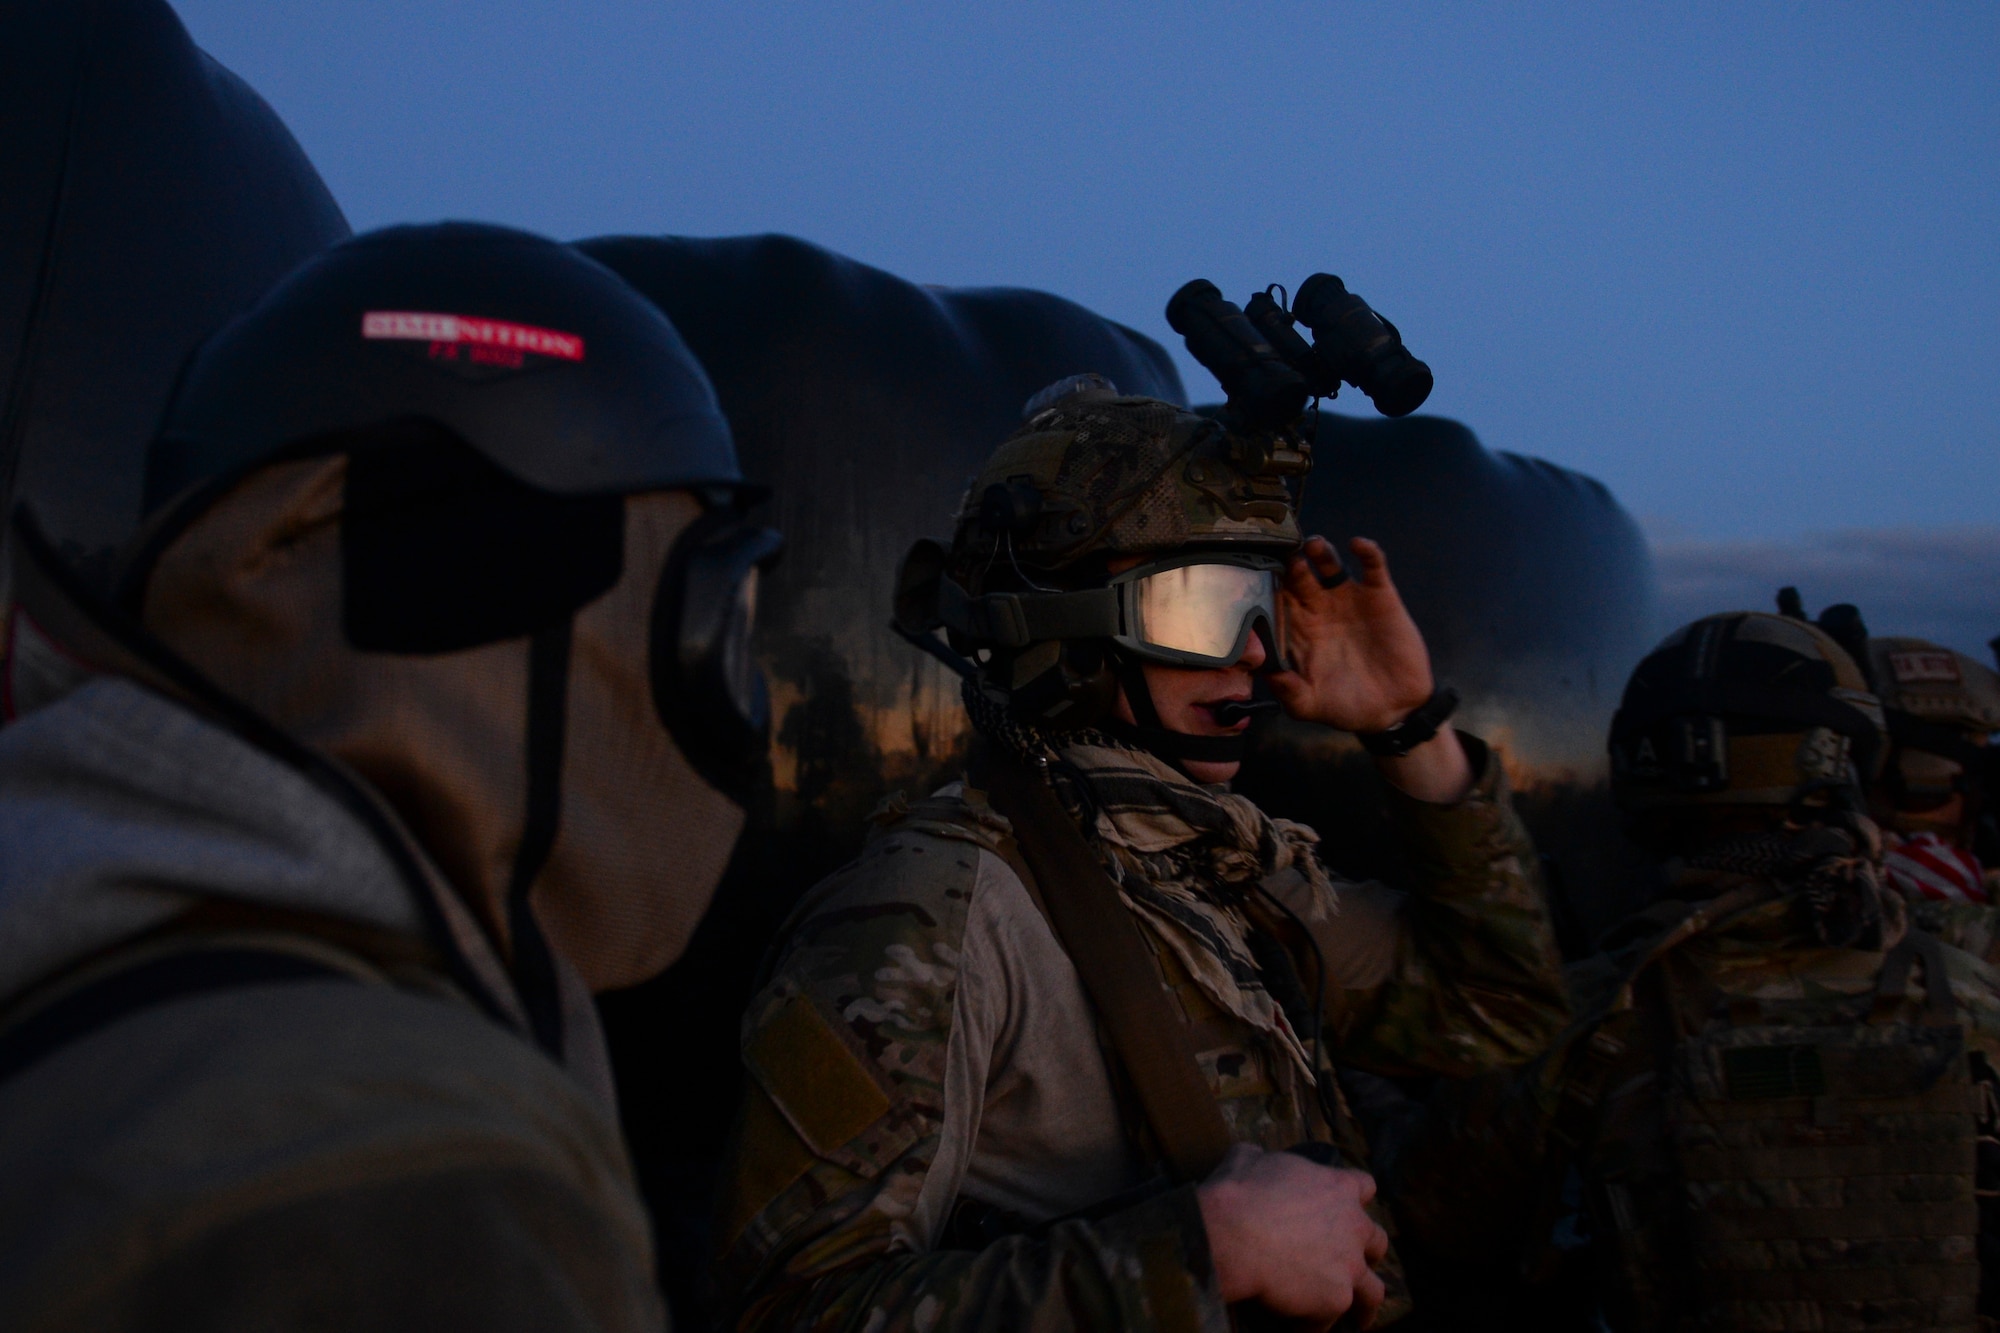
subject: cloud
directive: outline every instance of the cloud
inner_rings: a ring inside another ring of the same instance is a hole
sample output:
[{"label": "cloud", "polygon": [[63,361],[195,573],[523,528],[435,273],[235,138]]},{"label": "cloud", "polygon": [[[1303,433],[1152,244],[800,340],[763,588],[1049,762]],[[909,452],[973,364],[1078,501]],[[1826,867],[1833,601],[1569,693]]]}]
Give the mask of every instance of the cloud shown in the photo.
[{"label": "cloud", "polygon": [[1707,540],[1689,538],[1652,526],[1652,546],[1662,586],[1662,632],[1703,615],[1734,609],[1773,610],[1778,587],[1797,586],[1810,613],[1837,601],[1857,604],[1873,634],[1917,636],[1940,642],[1987,662],[1993,659],[1986,642],[2000,632],[2000,528],[1892,529],[1849,531],[1772,541]]}]

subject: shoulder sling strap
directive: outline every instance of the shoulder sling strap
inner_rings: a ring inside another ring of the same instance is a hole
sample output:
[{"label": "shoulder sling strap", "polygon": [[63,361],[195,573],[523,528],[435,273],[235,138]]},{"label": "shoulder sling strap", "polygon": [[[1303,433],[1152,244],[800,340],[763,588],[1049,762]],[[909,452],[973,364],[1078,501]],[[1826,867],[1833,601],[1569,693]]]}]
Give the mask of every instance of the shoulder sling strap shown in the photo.
[{"label": "shoulder sling strap", "polygon": [[995,809],[1011,822],[1021,855],[1036,882],[1031,884],[1060,944],[1071,959],[1129,1077],[1141,1111],[1175,1177],[1184,1183],[1202,1180],[1219,1164],[1233,1142],[1212,1091],[1201,1071],[1186,1024],[1164,990],[1149,947],[1115,887],[1052,790],[1025,765],[987,750],[975,762],[974,781],[986,791]]}]

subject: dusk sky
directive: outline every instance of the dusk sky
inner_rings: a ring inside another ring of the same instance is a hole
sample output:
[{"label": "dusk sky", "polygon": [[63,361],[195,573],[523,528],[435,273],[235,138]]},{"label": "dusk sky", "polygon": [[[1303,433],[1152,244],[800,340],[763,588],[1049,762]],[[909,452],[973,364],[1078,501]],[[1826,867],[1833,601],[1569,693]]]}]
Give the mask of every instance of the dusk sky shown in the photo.
[{"label": "dusk sky", "polygon": [[1040,286],[1136,326],[1174,348],[1195,398],[1215,391],[1163,323],[1164,299],[1188,277],[1214,278],[1232,298],[1329,269],[1391,316],[1438,376],[1428,410],[1465,420],[1489,446],[1539,455],[1603,478],[1657,539],[1672,601],[1690,551],[1707,572],[1798,570],[1809,602],[1900,596],[1916,566],[1958,585],[1922,625],[1880,608],[1879,627],[1948,635],[1970,652],[2000,627],[2000,424],[1993,399],[2000,314],[2000,5],[1949,5],[903,5],[484,0],[179,0],[195,39],[260,90],[292,127],[357,228],[442,216],[498,220],[555,234],[789,232],[923,283]]}]

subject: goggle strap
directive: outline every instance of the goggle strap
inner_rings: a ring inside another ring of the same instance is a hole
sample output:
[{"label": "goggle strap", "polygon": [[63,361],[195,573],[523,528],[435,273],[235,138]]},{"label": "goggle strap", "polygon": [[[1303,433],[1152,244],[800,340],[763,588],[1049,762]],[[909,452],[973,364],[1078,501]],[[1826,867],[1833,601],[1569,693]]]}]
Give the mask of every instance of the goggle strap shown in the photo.
[{"label": "goggle strap", "polygon": [[992,593],[974,598],[949,577],[939,582],[937,611],[939,623],[978,642],[1012,650],[1051,640],[1100,639],[1116,636],[1121,630],[1117,593],[1110,587],[1059,593]]}]

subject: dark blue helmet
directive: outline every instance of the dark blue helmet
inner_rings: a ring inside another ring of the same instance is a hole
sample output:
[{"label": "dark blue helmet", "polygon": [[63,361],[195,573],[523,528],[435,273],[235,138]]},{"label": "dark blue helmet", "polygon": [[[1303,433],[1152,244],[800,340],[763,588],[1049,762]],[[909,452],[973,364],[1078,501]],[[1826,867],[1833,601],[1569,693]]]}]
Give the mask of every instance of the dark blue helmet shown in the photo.
[{"label": "dark blue helmet", "polygon": [[742,480],[728,426],[701,367],[665,315],[613,273],[566,244],[490,224],[447,223],[384,229],[336,245],[304,264],[199,349],[184,374],[146,462],[145,508],[149,515],[196,487],[238,476],[261,463],[392,422],[419,418],[443,427],[513,478],[555,496],[620,495],[655,489],[740,486]]}]

